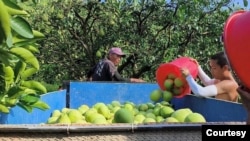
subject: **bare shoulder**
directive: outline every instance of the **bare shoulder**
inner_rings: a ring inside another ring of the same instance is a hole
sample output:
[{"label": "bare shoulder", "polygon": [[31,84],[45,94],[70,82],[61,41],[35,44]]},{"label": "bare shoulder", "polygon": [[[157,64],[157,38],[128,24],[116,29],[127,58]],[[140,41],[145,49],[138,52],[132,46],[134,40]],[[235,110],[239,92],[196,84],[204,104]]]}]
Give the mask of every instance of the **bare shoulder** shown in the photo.
[{"label": "bare shoulder", "polygon": [[236,82],[232,80],[222,80],[224,81],[220,81],[220,82],[216,84],[216,86],[221,88],[222,89],[226,90],[227,88],[227,90],[230,89],[234,89],[238,88],[238,86],[237,82]]}]

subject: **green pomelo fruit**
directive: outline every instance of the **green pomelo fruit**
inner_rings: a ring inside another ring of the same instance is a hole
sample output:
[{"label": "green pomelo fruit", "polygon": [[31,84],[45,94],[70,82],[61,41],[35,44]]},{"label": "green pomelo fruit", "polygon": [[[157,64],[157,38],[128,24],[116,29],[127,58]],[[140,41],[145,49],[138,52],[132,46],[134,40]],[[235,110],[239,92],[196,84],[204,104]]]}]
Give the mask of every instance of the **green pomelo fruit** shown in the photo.
[{"label": "green pomelo fruit", "polygon": [[127,104],[129,104],[133,106],[134,107],[137,105],[130,101],[126,101],[125,100],[124,105]]},{"label": "green pomelo fruit", "polygon": [[167,101],[162,101],[159,103],[163,106],[173,106]]},{"label": "green pomelo fruit", "polygon": [[81,105],[79,108],[85,109],[89,109],[89,106],[85,104]]},{"label": "green pomelo fruit", "polygon": [[96,109],[94,108],[89,108],[91,109],[87,110],[84,114],[86,121],[90,122],[88,121],[90,121],[89,118],[92,114],[97,113],[98,113]]},{"label": "green pomelo fruit", "polygon": [[151,92],[150,96],[150,100],[154,102],[155,102],[159,101],[162,97],[162,91],[160,90],[155,90]]},{"label": "green pomelo fruit", "polygon": [[149,109],[145,112],[148,113],[153,113],[153,109]]},{"label": "green pomelo fruit", "polygon": [[160,115],[160,111],[161,107],[159,105],[157,108],[156,106],[153,110],[153,112],[155,116],[159,116]]},{"label": "green pomelo fruit", "polygon": [[168,117],[163,121],[168,122],[179,122],[176,118],[172,117]]},{"label": "green pomelo fruit", "polygon": [[162,116],[162,117],[166,118],[170,116],[171,116],[171,115],[174,111],[175,110],[171,107],[167,106],[163,106],[160,110],[160,116]]},{"label": "green pomelo fruit", "polygon": [[144,103],[142,104],[140,104],[138,108],[139,111],[147,111],[148,109],[148,105]]},{"label": "green pomelo fruit", "polygon": [[198,113],[193,112],[195,113],[191,113],[187,115],[184,121],[185,122],[206,122],[206,120],[205,118],[202,114]]},{"label": "green pomelo fruit", "polygon": [[115,107],[113,107],[112,104],[108,104],[106,105],[110,111],[111,110]]},{"label": "green pomelo fruit", "polygon": [[114,107],[111,111],[111,113],[114,113],[122,107],[115,106],[117,107]]},{"label": "green pomelo fruit", "polygon": [[82,119],[82,115],[81,112],[75,109],[72,109],[67,113],[69,118],[72,124],[73,123],[74,123],[79,120]]},{"label": "green pomelo fruit", "polygon": [[134,121],[137,123],[143,123],[143,121],[146,117],[142,114],[138,114],[134,117]]},{"label": "green pomelo fruit", "polygon": [[106,106],[106,104],[101,102],[99,102],[95,104],[94,103],[93,108],[96,108],[94,109],[98,110],[98,108],[102,106]]},{"label": "green pomelo fruit", "polygon": [[156,120],[152,118],[146,117],[143,121],[143,123],[155,123],[156,121]]},{"label": "green pomelo fruit", "polygon": [[57,122],[57,123],[62,124],[70,124],[71,122],[70,118],[68,117],[67,113],[63,113],[58,117]]},{"label": "green pomelo fruit", "polygon": [[134,117],[132,112],[124,108],[120,108],[120,109],[116,111],[114,115],[114,119],[116,123],[133,123]]},{"label": "green pomelo fruit", "polygon": [[155,120],[156,118],[156,122],[159,122],[157,123],[162,122],[164,121],[164,118],[161,116],[156,116]]},{"label": "green pomelo fruit", "polygon": [[[157,102],[156,104],[155,102],[155,107],[162,107],[163,106],[161,102]],[[163,102],[163,101],[162,100],[162,102]]]},{"label": "green pomelo fruit", "polygon": [[79,106],[78,110],[83,116],[88,109],[80,108]]},{"label": "green pomelo fruit", "polygon": [[70,109],[65,107],[66,108],[64,108],[60,111],[63,113],[67,113]]},{"label": "green pomelo fruit", "polygon": [[124,109],[125,108],[131,111],[135,108],[134,107],[133,105],[129,103],[125,103],[124,105]]},{"label": "green pomelo fruit", "polygon": [[83,115],[89,108],[89,106],[84,104],[79,107],[78,108],[78,109]]},{"label": "green pomelo fruit", "polygon": [[102,56],[101,50],[100,52],[99,49],[96,53],[96,57],[101,58]]},{"label": "green pomelo fruit", "polygon": [[184,82],[183,78],[179,77],[176,77],[174,80],[174,86],[179,87],[183,87],[184,86]]},{"label": "green pomelo fruit", "polygon": [[52,113],[51,117],[59,117],[61,114],[60,110],[54,110]]},{"label": "green pomelo fruit", "polygon": [[163,100],[167,102],[171,101],[173,97],[173,96],[172,92],[168,91],[163,91]]},{"label": "green pomelo fruit", "polygon": [[177,76],[173,73],[169,73],[167,76],[167,79],[172,79],[173,81],[176,77]]},{"label": "green pomelo fruit", "polygon": [[47,121],[47,124],[52,124],[57,123],[57,118],[58,120],[59,116],[58,117],[56,116],[52,117],[54,116],[50,117]]},{"label": "green pomelo fruit", "polygon": [[182,94],[184,90],[184,88],[182,87],[174,87],[173,90],[173,94],[174,96],[178,96]]},{"label": "green pomelo fruit", "polygon": [[132,112],[133,112],[133,115],[137,115],[139,113],[139,109],[135,108],[134,108]]},{"label": "green pomelo fruit", "polygon": [[164,82],[164,86],[166,89],[167,90],[171,90],[172,89],[174,84],[174,80],[170,79],[166,79]]},{"label": "green pomelo fruit", "polygon": [[139,115],[137,114],[141,114],[145,116],[146,115],[146,111],[140,111],[136,114]]},{"label": "green pomelo fruit", "polygon": [[104,118],[97,118],[93,120],[92,123],[95,124],[108,124],[108,121]]},{"label": "green pomelo fruit", "polygon": [[106,121],[106,119],[102,114],[96,113],[94,113],[92,114],[85,120],[91,123],[93,123],[94,120],[99,119],[105,119]]},{"label": "green pomelo fruit", "polygon": [[156,119],[156,116],[152,113],[146,113],[145,117],[147,118],[151,118]]},{"label": "green pomelo fruit", "polygon": [[111,105],[114,107],[118,106],[119,108],[121,105],[122,104],[118,101],[115,100],[111,102]]},{"label": "green pomelo fruit", "polygon": [[183,109],[179,109],[173,112],[171,116],[172,117],[176,118],[179,122],[184,122],[185,119],[187,115],[188,115],[193,112],[188,108],[181,108]]},{"label": "green pomelo fruit", "polygon": [[74,123],[77,124],[88,124],[88,122],[86,120],[82,119],[79,120]]},{"label": "green pomelo fruit", "polygon": [[98,108],[97,112],[103,115],[106,119],[110,118],[111,114],[110,115],[110,111],[107,106],[102,106]]},{"label": "green pomelo fruit", "polygon": [[155,105],[153,103],[149,102],[147,104],[149,109],[153,109]]}]

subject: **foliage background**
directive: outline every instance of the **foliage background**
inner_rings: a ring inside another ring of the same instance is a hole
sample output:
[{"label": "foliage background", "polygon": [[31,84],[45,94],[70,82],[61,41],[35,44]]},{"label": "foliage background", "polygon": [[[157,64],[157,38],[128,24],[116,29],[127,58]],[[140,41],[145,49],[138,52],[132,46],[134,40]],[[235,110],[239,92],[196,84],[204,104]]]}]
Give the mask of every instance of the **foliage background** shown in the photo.
[{"label": "foliage background", "polygon": [[171,61],[179,56],[187,56],[195,58],[199,61],[205,71],[209,74],[209,70],[207,62],[210,55],[223,49],[223,45],[219,39],[223,31],[223,24],[231,13],[237,10],[246,8],[248,1],[243,1],[246,7],[241,7],[232,5],[232,0],[222,0],[218,1],[212,0],[170,0],[166,2],[163,0],[143,0],[140,2],[137,0],[124,1],[108,0],[104,3],[97,0],[73,0],[52,0],[54,1],[44,0],[39,2],[34,10],[34,3],[26,3],[24,6],[30,14],[29,20],[35,28],[42,32],[47,36],[46,40],[40,41],[41,46],[39,49],[41,53],[37,56],[41,63],[41,69],[33,78],[39,80],[47,84],[52,84],[58,86],[65,80],[85,81],[88,70],[99,60],[105,56],[109,48],[113,46],[118,46],[128,53],[127,57],[123,59],[119,69],[120,73],[126,77],[139,77],[149,82],[155,82],[155,73],[159,65]]}]

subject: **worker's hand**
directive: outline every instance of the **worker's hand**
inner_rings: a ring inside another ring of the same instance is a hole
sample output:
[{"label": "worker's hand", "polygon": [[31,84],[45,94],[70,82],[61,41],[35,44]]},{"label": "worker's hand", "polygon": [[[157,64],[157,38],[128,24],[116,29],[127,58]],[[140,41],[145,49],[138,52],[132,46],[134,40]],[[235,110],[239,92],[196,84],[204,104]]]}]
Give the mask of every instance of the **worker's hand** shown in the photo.
[{"label": "worker's hand", "polygon": [[198,67],[199,65],[199,64],[197,60],[193,58],[190,58],[190,60],[194,62]]},{"label": "worker's hand", "polygon": [[137,83],[143,82],[147,82],[141,79],[133,78],[129,79],[132,81],[130,82],[139,82]]},{"label": "worker's hand", "polygon": [[180,69],[183,76],[186,77],[190,74],[189,70],[186,68],[182,68]]}]

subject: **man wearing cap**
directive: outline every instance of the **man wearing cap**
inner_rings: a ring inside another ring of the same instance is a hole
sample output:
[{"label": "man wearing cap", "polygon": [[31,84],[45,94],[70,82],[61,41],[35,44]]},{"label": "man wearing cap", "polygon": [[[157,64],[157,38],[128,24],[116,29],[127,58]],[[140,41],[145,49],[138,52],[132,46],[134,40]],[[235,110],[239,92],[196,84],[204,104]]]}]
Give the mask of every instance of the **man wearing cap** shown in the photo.
[{"label": "man wearing cap", "polygon": [[114,47],[109,50],[107,58],[104,59],[99,62],[98,63],[90,72],[88,75],[88,77],[90,77],[92,81],[116,81],[133,82],[146,82],[141,79],[133,78],[123,78],[119,73],[117,70],[117,66],[118,66],[123,56],[124,58],[125,56],[121,49],[122,48]]}]

